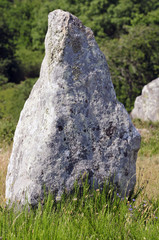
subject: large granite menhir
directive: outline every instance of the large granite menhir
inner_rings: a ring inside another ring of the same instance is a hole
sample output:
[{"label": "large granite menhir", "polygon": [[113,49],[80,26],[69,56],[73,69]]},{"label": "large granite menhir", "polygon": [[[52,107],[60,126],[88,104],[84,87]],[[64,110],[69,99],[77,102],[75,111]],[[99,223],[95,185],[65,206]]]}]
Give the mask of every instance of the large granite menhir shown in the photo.
[{"label": "large granite menhir", "polygon": [[23,205],[26,201],[33,205],[37,204],[38,200],[43,198],[44,187],[60,197],[65,188],[68,192],[73,188],[75,180],[80,180],[82,175],[87,173],[91,185],[94,181],[96,187],[108,178],[113,179],[115,183],[123,194],[133,190],[136,180],[136,159],[140,144],[140,136],[132,123],[128,114],[122,105],[117,100],[106,61],[95,40],[91,29],[83,26],[80,20],[68,12],[56,10],[49,14],[48,29],[45,41],[45,47],[46,53],[41,68],[40,77],[34,86],[29,97],[24,106],[15,132],[13,148],[8,168],[6,183],[6,198],[12,202],[19,200]]}]

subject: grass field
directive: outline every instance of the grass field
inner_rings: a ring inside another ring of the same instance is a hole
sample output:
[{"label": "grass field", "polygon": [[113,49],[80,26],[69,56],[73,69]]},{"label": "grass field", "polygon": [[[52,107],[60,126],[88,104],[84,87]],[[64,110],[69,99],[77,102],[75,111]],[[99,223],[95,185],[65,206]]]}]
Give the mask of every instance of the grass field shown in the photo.
[{"label": "grass field", "polygon": [[5,180],[7,165],[11,150],[11,146],[1,149],[0,154],[0,236],[4,237],[1,239],[28,239],[40,239],[45,240],[49,239],[70,240],[78,239],[83,240],[87,239],[92,240],[119,239],[123,240],[134,239],[159,240],[159,124],[145,123],[136,120],[134,123],[139,130],[142,136],[141,148],[138,155],[137,164],[137,179],[136,190],[143,189],[137,198],[128,201],[128,198],[122,199],[117,192],[113,198],[112,195],[112,190],[107,191],[107,195],[105,192],[95,191],[90,194],[86,185],[82,197],[79,197],[78,192],[73,196],[65,198],[59,202],[55,202],[52,196],[49,196],[44,203],[39,203],[38,209],[29,209],[27,208],[20,212],[12,208],[9,210],[5,205],[5,200],[4,196],[5,188]]}]

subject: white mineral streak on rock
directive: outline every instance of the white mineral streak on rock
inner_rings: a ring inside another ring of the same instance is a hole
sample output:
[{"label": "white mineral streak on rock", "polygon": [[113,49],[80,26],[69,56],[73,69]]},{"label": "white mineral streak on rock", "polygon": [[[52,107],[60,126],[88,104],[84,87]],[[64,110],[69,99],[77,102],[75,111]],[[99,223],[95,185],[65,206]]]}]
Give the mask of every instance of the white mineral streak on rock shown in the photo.
[{"label": "white mineral streak on rock", "polygon": [[132,118],[137,118],[146,121],[150,121],[154,122],[159,121],[159,77],[148,84],[144,86],[144,87],[142,91],[142,95],[137,97],[135,101],[134,109],[133,109],[131,114]]},{"label": "white mineral streak on rock", "polygon": [[33,205],[37,203],[39,199],[43,197],[44,186],[58,197],[66,188],[69,192],[73,187],[75,180],[79,180],[83,174],[88,174],[91,184],[94,179],[96,187],[110,177],[120,189],[123,194],[133,190],[136,180],[136,159],[138,150],[140,146],[140,136],[131,121],[128,114],[122,105],[117,101],[106,60],[99,48],[90,29],[82,25],[81,21],[70,13],[59,10],[49,13],[48,30],[45,41],[45,45],[46,53],[41,68],[40,77],[34,86],[29,97],[24,106],[15,132],[13,148],[8,169],[6,184],[6,198],[12,202],[18,200],[23,204],[27,201]]}]

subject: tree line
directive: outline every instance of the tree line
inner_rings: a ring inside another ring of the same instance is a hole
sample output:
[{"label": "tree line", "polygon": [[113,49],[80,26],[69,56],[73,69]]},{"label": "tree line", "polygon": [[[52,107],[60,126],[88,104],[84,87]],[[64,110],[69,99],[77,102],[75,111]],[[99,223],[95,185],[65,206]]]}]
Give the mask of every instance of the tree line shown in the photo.
[{"label": "tree line", "polygon": [[38,77],[40,67],[44,53],[44,40],[47,29],[47,23],[48,13],[56,9],[62,9],[70,12],[80,18],[84,25],[90,27],[93,31],[99,45],[106,57],[110,70],[112,78],[118,99],[124,104],[128,111],[131,111],[135,99],[141,92],[142,87],[149,82],[158,77],[159,73],[159,0],[66,0],[1,0],[0,5],[0,87],[3,87],[10,82],[19,83],[29,78]]}]

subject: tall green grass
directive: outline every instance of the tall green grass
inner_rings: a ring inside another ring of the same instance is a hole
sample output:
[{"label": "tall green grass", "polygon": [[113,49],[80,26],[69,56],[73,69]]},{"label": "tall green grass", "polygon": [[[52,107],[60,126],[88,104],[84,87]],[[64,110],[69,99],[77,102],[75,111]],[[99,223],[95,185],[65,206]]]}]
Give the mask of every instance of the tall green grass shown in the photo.
[{"label": "tall green grass", "polygon": [[77,187],[72,195],[63,194],[60,200],[56,201],[52,195],[50,194],[45,198],[43,202],[39,202],[38,207],[34,209],[27,206],[20,211],[16,210],[16,206],[12,206],[9,210],[8,206],[0,208],[0,234],[3,239],[29,240],[33,239],[40,240],[86,240],[84,239],[94,240],[119,239],[124,240],[132,239],[139,240],[143,239],[152,240],[159,239],[159,201],[150,201],[152,202],[143,201],[140,205],[136,205],[136,199],[128,201],[127,197],[123,198],[117,193],[113,193],[113,189],[106,187],[101,191],[99,189],[90,191],[88,184],[85,184],[81,195],[80,195]]}]

